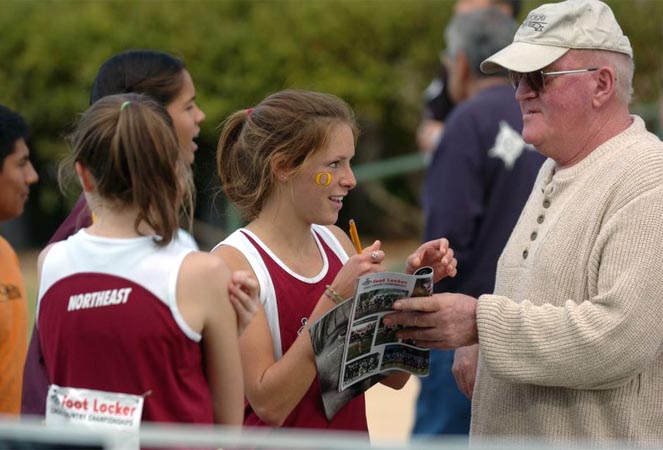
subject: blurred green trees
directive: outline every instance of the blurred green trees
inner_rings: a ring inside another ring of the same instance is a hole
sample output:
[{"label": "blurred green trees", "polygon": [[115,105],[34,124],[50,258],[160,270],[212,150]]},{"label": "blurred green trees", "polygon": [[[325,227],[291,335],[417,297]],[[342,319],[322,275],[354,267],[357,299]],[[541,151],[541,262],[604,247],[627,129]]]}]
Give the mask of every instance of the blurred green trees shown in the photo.
[{"label": "blurred green trees", "polygon": [[[184,58],[197,86],[199,104],[207,115],[200,140],[201,148],[196,161],[197,182],[204,196],[198,210],[202,217],[209,217],[210,196],[205,194],[214,184],[214,154],[219,123],[233,110],[249,107],[271,92],[290,87],[327,91],[346,99],[356,111],[363,131],[354,162],[364,162],[414,151],[414,131],[419,118],[422,91],[436,71],[439,51],[443,48],[442,33],[454,4],[449,0],[307,0],[254,1],[238,0],[208,1],[0,1],[0,101],[25,115],[33,131],[32,147],[41,170],[40,190],[32,197],[33,220],[38,210],[40,228],[33,232],[39,241],[50,234],[73,200],[63,198],[54,182],[55,168],[66,149],[62,136],[88,104],[88,92],[97,70],[106,57],[129,48],[157,48]],[[663,38],[663,0],[617,0],[609,1],[636,51],[636,103],[652,104],[659,97]],[[387,190],[406,203],[416,204],[421,172],[386,184]],[[362,229],[377,233],[389,221],[382,218],[373,224],[362,222]],[[526,1],[521,15],[540,2]],[[354,207],[360,214],[367,206]]]}]

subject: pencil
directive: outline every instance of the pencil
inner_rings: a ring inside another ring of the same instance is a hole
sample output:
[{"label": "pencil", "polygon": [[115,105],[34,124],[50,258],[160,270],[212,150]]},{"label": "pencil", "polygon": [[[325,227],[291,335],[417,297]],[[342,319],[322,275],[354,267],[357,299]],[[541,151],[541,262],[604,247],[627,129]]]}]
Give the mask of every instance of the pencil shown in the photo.
[{"label": "pencil", "polygon": [[356,225],[355,224],[354,220],[350,219],[349,222],[349,229],[350,237],[356,249],[357,253],[361,253],[362,251],[362,247],[359,238]]}]

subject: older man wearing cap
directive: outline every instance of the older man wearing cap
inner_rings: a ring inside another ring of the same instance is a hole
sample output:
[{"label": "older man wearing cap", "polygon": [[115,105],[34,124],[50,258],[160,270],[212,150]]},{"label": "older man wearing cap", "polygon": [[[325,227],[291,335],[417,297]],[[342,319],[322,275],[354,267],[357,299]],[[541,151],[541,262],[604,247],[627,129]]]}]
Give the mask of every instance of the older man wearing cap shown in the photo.
[{"label": "older man wearing cap", "polygon": [[398,301],[394,307],[400,311],[384,321],[407,326],[398,334],[433,348],[455,348],[479,343],[480,349],[476,385],[470,383],[477,362],[463,359],[463,350],[457,353],[466,370],[458,370],[458,383],[473,399],[471,434],[475,437],[503,436],[520,439],[540,438],[548,440],[587,439],[594,441],[618,440],[645,446],[663,445],[663,256],[663,142],[646,130],[642,119],[628,113],[633,70],[632,49],[609,7],[598,0],[570,0],[541,6],[528,15],[511,44],[482,63],[483,71],[509,70],[524,120],[523,138],[548,158],[540,171],[527,204],[498,262],[495,291],[477,298],[447,293]]}]

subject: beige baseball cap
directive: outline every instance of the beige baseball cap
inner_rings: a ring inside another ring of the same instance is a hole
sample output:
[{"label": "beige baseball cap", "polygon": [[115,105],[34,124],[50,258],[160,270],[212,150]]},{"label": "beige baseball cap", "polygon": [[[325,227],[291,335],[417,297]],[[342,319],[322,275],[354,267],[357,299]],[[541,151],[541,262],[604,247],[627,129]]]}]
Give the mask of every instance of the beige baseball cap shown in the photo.
[{"label": "beige baseball cap", "polygon": [[480,66],[483,73],[494,73],[504,68],[523,73],[539,70],[557,60],[571,49],[591,49],[612,51],[626,54],[633,58],[633,53],[629,40],[624,34],[609,6],[599,0],[567,0],[557,3],[545,4],[531,11],[518,30],[511,44],[483,61]]}]

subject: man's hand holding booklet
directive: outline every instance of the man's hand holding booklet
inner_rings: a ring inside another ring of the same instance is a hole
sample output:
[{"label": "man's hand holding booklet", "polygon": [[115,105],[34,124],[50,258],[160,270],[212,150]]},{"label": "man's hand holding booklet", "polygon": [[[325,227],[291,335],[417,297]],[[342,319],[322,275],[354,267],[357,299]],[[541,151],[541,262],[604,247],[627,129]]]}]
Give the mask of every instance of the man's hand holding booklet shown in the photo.
[{"label": "man's hand holding booklet", "polygon": [[338,305],[309,327],[326,416],[329,420],[352,399],[395,371],[402,371],[421,376],[429,375],[429,349],[417,347],[414,342],[398,339],[395,335],[397,328],[384,326],[383,317],[393,311],[392,306],[395,301],[402,298],[432,295],[434,269],[426,265],[410,275],[401,273],[385,272],[370,274],[358,278],[355,296]]}]

